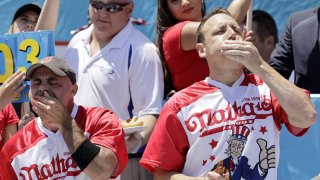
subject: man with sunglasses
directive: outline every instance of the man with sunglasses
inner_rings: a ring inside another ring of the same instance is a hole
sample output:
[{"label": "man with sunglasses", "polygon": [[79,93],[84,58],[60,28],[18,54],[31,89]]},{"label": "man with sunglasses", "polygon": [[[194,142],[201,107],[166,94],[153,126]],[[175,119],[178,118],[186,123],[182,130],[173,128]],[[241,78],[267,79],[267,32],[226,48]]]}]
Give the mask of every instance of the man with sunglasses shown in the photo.
[{"label": "man with sunglasses", "polygon": [[92,23],[88,28],[76,34],[70,42],[65,58],[72,68],[76,70],[79,89],[74,101],[80,105],[101,107],[108,108],[115,112],[120,119],[125,120],[136,116],[148,127],[143,131],[127,135],[126,144],[130,159],[126,168],[121,175],[121,179],[152,179],[152,175],[139,166],[139,161],[142,155],[144,147],[148,140],[162,107],[163,91],[163,73],[161,63],[155,45],[146,37],[142,33],[135,29],[130,18],[134,8],[133,0],[91,0],[89,7],[89,16]]}]

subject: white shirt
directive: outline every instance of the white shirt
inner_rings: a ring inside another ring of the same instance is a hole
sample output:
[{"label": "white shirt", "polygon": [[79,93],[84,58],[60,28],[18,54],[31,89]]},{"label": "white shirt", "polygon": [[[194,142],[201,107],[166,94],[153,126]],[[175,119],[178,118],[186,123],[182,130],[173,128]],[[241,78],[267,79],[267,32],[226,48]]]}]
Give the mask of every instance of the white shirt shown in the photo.
[{"label": "white shirt", "polygon": [[[93,25],[77,34],[71,41],[68,47],[65,60],[76,71],[77,77],[77,83],[79,87],[75,100],[77,104],[88,106],[94,106],[108,108],[114,111],[120,119],[125,119],[130,118],[128,107],[131,99],[134,107],[132,111],[134,116],[140,116],[148,114],[159,114],[162,107],[163,91],[163,73],[161,63],[155,45],[151,42],[140,32],[134,28],[130,20],[127,25],[113,38],[111,42],[91,57],[89,42],[93,29]],[[130,46],[133,50],[130,56]]]}]

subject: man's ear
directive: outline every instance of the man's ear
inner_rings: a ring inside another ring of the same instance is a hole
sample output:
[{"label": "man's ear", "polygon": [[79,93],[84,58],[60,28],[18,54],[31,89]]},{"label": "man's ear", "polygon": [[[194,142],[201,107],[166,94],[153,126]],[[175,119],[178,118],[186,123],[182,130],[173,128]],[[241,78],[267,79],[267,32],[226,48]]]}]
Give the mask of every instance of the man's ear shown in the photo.
[{"label": "man's ear", "polygon": [[207,54],[206,49],[203,43],[197,43],[196,46],[197,52],[198,50],[199,57],[204,58],[205,58]]},{"label": "man's ear", "polygon": [[133,2],[129,4],[127,10],[129,11],[127,11],[131,18],[134,8],[134,6]]},{"label": "man's ear", "polygon": [[76,83],[72,85],[72,94],[75,96],[78,90],[78,87]]},{"label": "man's ear", "polygon": [[274,49],[275,47],[275,38],[274,37],[270,35],[271,36],[266,37],[264,40],[264,45],[267,47],[271,49]]},{"label": "man's ear", "polygon": [[275,46],[275,39],[274,37],[270,35],[271,36],[266,37],[263,42],[264,46],[265,46],[265,50],[264,51],[267,56],[269,56],[270,54],[270,57],[273,50],[274,50]]}]

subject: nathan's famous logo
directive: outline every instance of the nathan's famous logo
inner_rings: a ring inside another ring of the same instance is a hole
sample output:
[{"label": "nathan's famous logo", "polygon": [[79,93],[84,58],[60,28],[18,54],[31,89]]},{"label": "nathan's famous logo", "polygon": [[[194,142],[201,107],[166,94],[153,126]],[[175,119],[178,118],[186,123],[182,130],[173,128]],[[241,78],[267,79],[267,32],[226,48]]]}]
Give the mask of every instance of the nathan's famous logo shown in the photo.
[{"label": "nathan's famous logo", "polygon": [[61,177],[56,177],[56,175],[69,176],[76,176],[80,174],[81,173],[80,169],[76,170],[77,166],[76,164],[70,156],[66,159],[62,158],[61,159],[57,153],[56,157],[52,157],[51,163],[49,164],[43,164],[40,166],[37,164],[33,164],[28,167],[22,167],[20,170],[19,176],[23,178],[24,179],[33,179],[32,177],[36,176],[38,180],[39,179],[47,179],[53,177],[55,174],[55,178],[59,178]]},{"label": "nathan's famous logo", "polygon": [[[218,125],[224,122],[231,121],[239,120],[243,120],[243,124],[250,123],[257,119],[266,119],[267,117],[272,115],[272,110],[271,99],[267,99],[265,96],[262,98],[254,98],[259,101],[252,101],[248,98],[245,98],[239,106],[236,101],[232,105],[229,102],[226,107],[222,109],[218,109],[213,112],[212,109],[208,109],[201,112],[193,114],[189,119],[185,121],[186,128],[191,132],[193,132],[197,130],[200,125],[200,132],[202,132],[205,127]],[[207,134],[208,135],[214,133],[214,132]],[[217,131],[223,131],[222,130]]]}]

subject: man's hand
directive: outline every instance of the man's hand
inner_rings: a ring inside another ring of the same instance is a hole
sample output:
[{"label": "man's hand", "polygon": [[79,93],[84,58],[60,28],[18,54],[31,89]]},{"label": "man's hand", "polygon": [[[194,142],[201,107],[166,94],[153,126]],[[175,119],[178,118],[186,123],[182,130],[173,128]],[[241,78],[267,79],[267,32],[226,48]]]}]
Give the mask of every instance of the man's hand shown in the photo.
[{"label": "man's hand", "polygon": [[51,130],[57,130],[69,123],[71,123],[71,118],[66,109],[63,105],[57,98],[50,96],[48,92],[44,91],[44,97],[37,97],[37,99],[31,98],[32,106],[33,104],[33,109],[41,118],[43,122],[47,124],[50,128],[54,128]]},{"label": "man's hand", "polygon": [[246,25],[243,29],[242,36],[244,41],[252,42],[256,41],[254,34],[255,33],[251,30],[247,30],[247,29]]},{"label": "man's hand", "polygon": [[142,144],[142,138],[140,134],[140,132],[135,132],[131,134],[126,138],[125,144],[126,142],[126,148],[128,153],[136,153],[139,149]]},{"label": "man's hand", "polygon": [[17,71],[12,75],[1,85],[0,90],[0,110],[5,106],[13,101],[16,96],[25,88],[25,85],[21,85],[22,83],[25,79],[25,73],[21,71]]},{"label": "man's hand", "polygon": [[251,42],[240,40],[226,40],[221,46],[221,53],[225,55],[225,57],[243,64],[247,69],[254,73],[258,73],[257,72],[264,61],[260,55],[256,47]]}]

